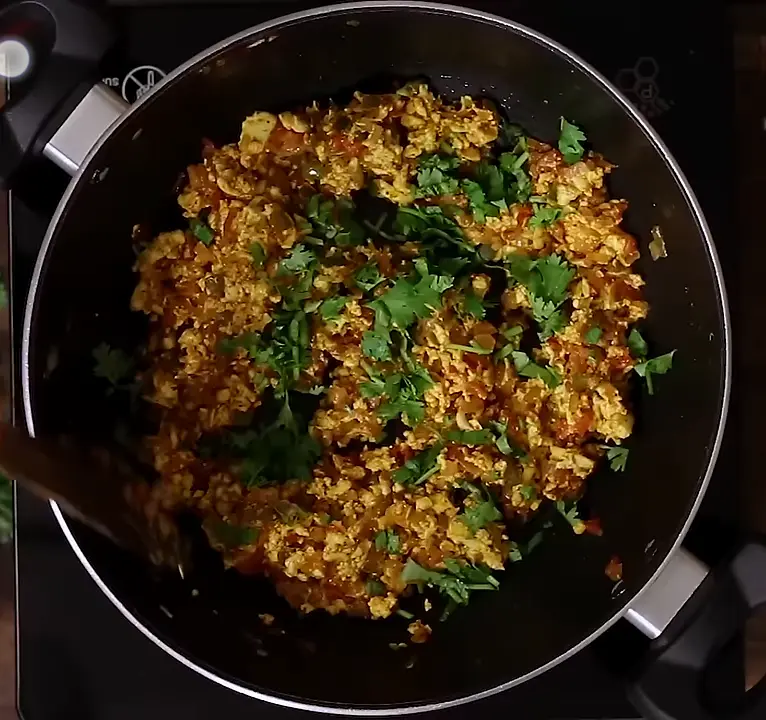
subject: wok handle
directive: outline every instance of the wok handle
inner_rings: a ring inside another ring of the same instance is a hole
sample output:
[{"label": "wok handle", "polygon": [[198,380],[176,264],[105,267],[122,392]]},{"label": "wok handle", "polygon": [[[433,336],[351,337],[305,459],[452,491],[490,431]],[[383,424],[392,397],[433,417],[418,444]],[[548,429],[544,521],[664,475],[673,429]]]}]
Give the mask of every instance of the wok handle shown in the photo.
[{"label": "wok handle", "polygon": [[106,15],[80,0],[22,0],[4,5],[0,11],[0,128],[0,186],[10,187],[21,175],[30,162],[43,153],[46,146],[72,112],[89,94],[95,81],[99,78],[99,66],[116,39]]},{"label": "wok handle", "polygon": [[[746,692],[744,665],[744,642],[746,623],[752,612],[766,603],[766,546],[760,542],[750,542],[740,549],[733,558],[712,570],[699,584],[680,610],[667,624],[653,643],[629,690],[630,699],[643,717],[660,720],[720,720],[754,720],[766,717],[766,679]],[[655,583],[663,583],[664,571]]]}]

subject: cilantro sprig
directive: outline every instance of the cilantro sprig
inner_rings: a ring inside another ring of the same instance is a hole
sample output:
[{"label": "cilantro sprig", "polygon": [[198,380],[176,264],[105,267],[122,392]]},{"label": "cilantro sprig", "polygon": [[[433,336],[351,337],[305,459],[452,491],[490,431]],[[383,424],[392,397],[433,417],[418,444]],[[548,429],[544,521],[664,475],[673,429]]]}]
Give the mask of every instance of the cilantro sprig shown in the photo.
[{"label": "cilantro sprig", "polygon": [[400,468],[394,472],[392,476],[395,482],[402,485],[409,486],[417,486],[421,485],[439,470],[439,464],[438,460],[444,446],[441,442],[438,442],[422,451],[409,460]]},{"label": "cilantro sprig", "polygon": [[580,128],[561,117],[560,122],[560,136],[558,142],[558,147],[564,158],[568,164],[574,164],[582,159],[584,152],[584,148],[582,144],[587,138]]},{"label": "cilantro sprig", "polygon": [[557,372],[551,367],[539,365],[533,362],[526,353],[519,351],[513,351],[511,354],[513,358],[515,369],[520,376],[530,378],[540,378],[550,388],[555,388],[561,383],[561,379]]},{"label": "cilantro sprig", "polygon": [[462,521],[474,535],[479,530],[494,522],[502,521],[503,516],[489,492],[467,482],[463,487],[469,491],[469,495],[465,502],[465,509],[456,516]]},{"label": "cilantro sprig", "polygon": [[364,332],[362,340],[362,350],[365,355],[379,361],[392,360],[392,355],[390,345],[392,341],[391,332],[394,328],[403,333],[418,319],[428,318],[436,309],[441,308],[441,295],[452,285],[453,279],[445,275],[431,274],[426,259],[421,257],[414,261],[414,277],[399,278],[392,287],[367,305],[375,311],[375,321],[373,330]]},{"label": "cilantro sprig", "polygon": [[540,340],[545,340],[563,328],[566,323],[566,318],[562,306],[568,296],[568,286],[575,274],[575,268],[558,255],[550,255],[536,260],[524,255],[515,255],[508,258],[509,274],[518,282],[527,288],[534,318],[538,324]]},{"label": "cilantro sprig", "polygon": [[654,390],[653,375],[664,375],[672,368],[673,360],[676,350],[670,352],[653,358],[647,358],[648,352],[648,345],[639,331],[634,327],[629,334],[627,342],[633,356],[640,362],[633,367],[634,371],[645,380],[649,395],[654,395]]},{"label": "cilantro sprig", "polygon": [[461,162],[457,156],[438,154],[431,154],[422,156],[419,162],[416,178],[417,187],[413,195],[417,197],[450,195],[456,193],[459,188],[459,179],[455,176]]},{"label": "cilantro sprig", "polygon": [[320,194],[315,194],[309,200],[306,207],[307,225],[302,228],[306,234],[306,241],[319,245],[329,242],[342,247],[361,244],[366,238],[366,234],[361,224],[354,218],[355,206],[354,202],[348,198],[329,198]]},{"label": "cilantro sprig", "polygon": [[507,434],[508,424],[492,420],[489,427],[478,430],[450,430],[444,435],[447,441],[471,446],[494,445],[503,455],[524,458],[526,453],[512,443]]},{"label": "cilantro sprig", "polygon": [[202,456],[217,457],[230,460],[241,483],[247,488],[262,487],[294,480],[306,481],[311,478],[312,470],[321,453],[321,445],[308,433],[308,424],[300,415],[294,414],[286,398],[277,418],[273,423],[260,427],[241,430],[229,430],[221,436],[204,437],[200,442],[199,451]]},{"label": "cilantro sprig", "polygon": [[134,361],[124,351],[110,346],[103,341],[91,352],[95,363],[93,372],[96,377],[103,378],[111,385],[111,389],[125,388],[130,382],[135,371]]},{"label": "cilantro sprig", "polygon": [[387,528],[377,533],[374,539],[375,548],[393,555],[401,554],[401,541],[399,536],[394,528]]},{"label": "cilantro sprig", "polygon": [[212,229],[208,225],[198,218],[191,218],[189,222],[189,227],[193,235],[206,246],[210,246],[215,239],[215,235]]},{"label": "cilantro sprig", "polygon": [[422,422],[424,415],[424,405],[422,398],[426,391],[433,386],[433,380],[427,371],[422,367],[411,361],[407,371],[392,373],[385,378],[373,368],[365,367],[371,380],[361,384],[360,391],[363,397],[371,398],[385,395],[386,400],[378,407],[378,414],[383,420],[388,421],[401,416],[409,425],[414,426]]},{"label": "cilantro sprig", "polygon": [[629,449],[621,446],[610,446],[604,445],[600,446],[605,450],[607,459],[609,461],[611,469],[614,471],[620,472],[624,471],[626,466],[629,452]]},{"label": "cilantro sprig", "polygon": [[473,591],[493,591],[499,589],[499,582],[491,575],[491,571],[483,566],[462,563],[450,558],[444,560],[445,571],[428,570],[409,557],[401,575],[402,581],[408,584],[426,585],[438,589],[440,593],[448,598],[450,602],[442,616],[443,620],[456,605],[467,605]]}]

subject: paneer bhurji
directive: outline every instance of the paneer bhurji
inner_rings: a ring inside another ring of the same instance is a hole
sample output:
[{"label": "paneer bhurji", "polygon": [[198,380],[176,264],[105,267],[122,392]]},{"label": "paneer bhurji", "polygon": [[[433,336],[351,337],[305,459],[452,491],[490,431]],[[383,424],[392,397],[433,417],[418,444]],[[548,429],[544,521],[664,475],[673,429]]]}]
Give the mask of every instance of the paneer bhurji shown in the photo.
[{"label": "paneer bhurji", "polygon": [[[437,588],[445,597],[447,610],[467,602],[471,592],[496,589],[502,569],[528,552],[511,531],[545,506],[556,506],[579,534],[587,529],[574,507],[598,464],[624,469],[633,422],[628,395],[633,379],[653,389],[653,377],[670,369],[673,353],[650,359],[636,323],[647,315],[642,278],[631,268],[639,256],[636,239],[620,227],[627,201],[608,197],[604,180],[613,168],[602,156],[585,150],[581,129],[563,119],[555,148],[504,122],[490,103],[466,97],[451,105],[422,84],[410,84],[389,95],[356,94],[346,107],[314,105],[298,112],[257,112],[244,120],[238,144],[204,146],[202,163],[188,167],[188,180],[178,199],[189,227],[157,235],[136,261],[139,279],[131,305],[150,316],[148,399],[160,409],[159,431],[149,439],[156,473],[155,498],[164,508],[196,512],[211,543],[234,569],[268,576],[285,600],[306,613],[315,609],[379,618],[393,615],[417,585]],[[428,635],[428,625],[410,625],[415,641]]]}]

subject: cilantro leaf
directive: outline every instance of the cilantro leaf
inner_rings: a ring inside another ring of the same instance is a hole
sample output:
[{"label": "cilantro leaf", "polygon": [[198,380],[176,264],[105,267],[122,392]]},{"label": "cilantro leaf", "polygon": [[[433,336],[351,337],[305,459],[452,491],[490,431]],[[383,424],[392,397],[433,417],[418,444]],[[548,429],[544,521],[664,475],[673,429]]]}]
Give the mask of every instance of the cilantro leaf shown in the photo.
[{"label": "cilantro leaf", "polygon": [[189,225],[191,231],[196,238],[205,245],[207,246],[211,245],[215,237],[213,230],[206,224],[197,218],[190,218]]},{"label": "cilantro leaf", "polygon": [[596,344],[600,339],[602,335],[602,329],[597,326],[593,326],[585,333],[584,338],[587,343],[592,344]]},{"label": "cilantro leaf", "polygon": [[358,287],[364,291],[370,291],[386,279],[380,272],[377,266],[373,263],[368,263],[358,270],[355,275],[355,282]]},{"label": "cilantro leaf", "polygon": [[254,267],[259,268],[263,267],[267,256],[263,246],[257,242],[253,242],[249,248],[250,253]]},{"label": "cilantro leaf", "polygon": [[561,117],[560,124],[560,136],[558,142],[558,148],[564,157],[565,161],[569,164],[573,164],[581,160],[584,153],[584,148],[581,143],[586,141],[586,137],[579,127],[569,122],[563,117]]},{"label": "cilantro leaf", "polygon": [[442,443],[438,442],[437,443],[419,453],[409,460],[405,462],[404,466],[395,471],[392,476],[395,482],[407,486],[415,486],[422,485],[425,481],[439,470],[439,464],[438,459],[443,447]]},{"label": "cilantro leaf", "polygon": [[473,340],[469,346],[457,344],[448,344],[446,348],[481,355],[491,355],[494,351],[493,349],[482,347],[477,341]]},{"label": "cilantro leaf", "polygon": [[406,397],[399,397],[395,401],[385,402],[378,409],[378,415],[387,422],[400,416],[405,420],[408,425],[414,427],[423,421],[425,414],[424,405],[422,402]]},{"label": "cilantro leaf", "polygon": [[323,319],[327,320],[339,317],[348,300],[347,297],[326,298],[322,303],[320,307],[320,314]]},{"label": "cilantro leaf", "polygon": [[315,252],[302,244],[298,244],[292,249],[291,254],[280,262],[280,270],[287,273],[299,273],[309,270],[316,263],[317,259]]},{"label": "cilantro leaf", "polygon": [[361,391],[364,397],[373,397],[383,395],[387,396],[387,401],[380,405],[377,412],[383,420],[388,421],[401,416],[409,425],[414,427],[424,419],[424,403],[420,400],[424,394],[433,384],[432,378],[424,368],[410,361],[409,373],[393,373],[384,379],[367,371],[371,378],[370,382],[362,384]]},{"label": "cilantro leaf", "polygon": [[549,255],[539,260],[536,265],[536,269],[542,279],[542,285],[537,293],[547,301],[559,304],[566,299],[568,286],[575,274],[575,268],[559,255]]},{"label": "cilantro leaf", "polygon": [[365,588],[366,593],[372,597],[377,597],[386,595],[386,588],[384,584],[380,581],[375,579],[371,579],[366,582]]},{"label": "cilantro leaf", "polygon": [[648,353],[648,346],[645,340],[639,331],[635,328],[633,328],[630,333],[627,340],[628,346],[633,356],[638,359],[645,359]]},{"label": "cilantro leaf", "polygon": [[348,198],[328,198],[317,193],[309,199],[306,208],[306,214],[311,226],[312,237],[320,243],[331,240],[335,245],[343,246],[358,245],[364,241],[366,236],[363,228],[354,218],[355,204]]},{"label": "cilantro leaf", "polygon": [[548,366],[542,366],[532,362],[526,353],[519,351],[515,351],[510,354],[512,354],[514,365],[518,374],[523,377],[534,378],[540,378],[549,388],[554,388],[560,384],[561,380],[556,371],[552,368]]},{"label": "cilantro leaf", "polygon": [[134,365],[132,359],[120,349],[113,349],[106,343],[101,343],[92,351],[92,355],[95,361],[94,373],[96,377],[102,378],[108,381],[113,387],[117,387],[130,378],[134,370]]},{"label": "cilantro leaf", "polygon": [[505,345],[496,352],[494,356],[496,360],[503,360],[512,354],[513,351],[518,350],[523,332],[523,327],[518,325],[501,331],[502,337],[507,341]]},{"label": "cilantro leaf", "polygon": [[491,431],[486,429],[480,430],[461,430],[449,431],[446,435],[446,439],[451,442],[473,446],[482,445],[490,445],[494,443],[494,437]]},{"label": "cilantro leaf", "polygon": [[539,329],[538,333],[540,340],[545,341],[563,328],[566,323],[566,318],[563,311],[559,310],[557,305],[552,302],[547,302],[537,295],[531,295],[530,300],[534,318],[539,325]]},{"label": "cilantro leaf", "polygon": [[528,290],[534,318],[540,327],[539,334],[541,340],[545,340],[563,328],[566,322],[566,317],[560,308],[568,296],[567,288],[575,274],[575,268],[558,255],[551,255],[535,260],[523,255],[509,257],[509,272],[514,279],[524,285]]},{"label": "cilantro leaf", "polygon": [[463,310],[479,321],[484,318],[486,314],[486,310],[480,298],[471,291],[466,293],[463,299]]},{"label": "cilantro leaf", "polygon": [[401,574],[402,581],[408,584],[426,585],[437,588],[440,593],[448,597],[453,604],[464,605],[468,603],[472,591],[485,590],[495,590],[499,587],[499,583],[491,574],[489,570],[481,566],[462,564],[454,559],[444,559],[445,571],[428,570],[409,558]]},{"label": "cilantro leaf", "polygon": [[364,355],[378,361],[388,361],[392,359],[391,350],[389,343],[389,338],[378,331],[366,331],[363,335],[361,347]]},{"label": "cilantro leaf", "polygon": [[555,504],[557,510],[569,523],[577,534],[581,534],[584,530],[584,522],[579,518],[577,504],[575,501],[568,507],[564,501],[558,500]]},{"label": "cilantro leaf", "polygon": [[311,478],[313,468],[321,453],[320,444],[308,433],[308,424],[306,420],[293,414],[286,396],[279,415],[273,423],[261,427],[231,430],[220,436],[203,436],[201,449],[230,461],[241,483],[246,487],[262,487],[294,480],[304,481]]},{"label": "cilantro leaf", "polygon": [[441,294],[452,285],[453,279],[448,277],[430,274],[425,258],[419,258],[415,262],[415,267],[418,279],[399,278],[393,287],[380,296],[375,302],[385,307],[392,324],[403,331],[418,318],[425,318],[430,316],[434,310],[441,307]]},{"label": "cilantro leaf", "polygon": [[620,472],[625,470],[629,452],[628,448],[617,446],[602,446],[606,451],[607,460],[609,460],[611,469]]},{"label": "cilantro leaf", "polygon": [[470,500],[475,501],[469,505],[457,516],[469,529],[473,535],[480,529],[493,522],[501,521],[504,517],[491,497],[483,497],[483,493],[477,487]]},{"label": "cilantro leaf", "polygon": [[458,157],[445,155],[433,154],[422,156],[418,164],[419,170],[416,176],[418,188],[414,193],[415,197],[449,195],[457,192],[459,183],[453,172],[459,168],[460,162]]},{"label": "cilantro leaf", "polygon": [[539,204],[534,205],[534,214],[529,220],[529,227],[533,229],[549,227],[562,218],[562,212],[561,208]]},{"label": "cilantro leaf", "polygon": [[654,394],[652,375],[665,375],[672,367],[673,357],[676,351],[674,350],[668,353],[645,361],[634,366],[634,371],[646,380],[647,388],[650,395]]},{"label": "cilantro leaf", "polygon": [[219,521],[210,524],[209,528],[212,537],[227,548],[231,549],[254,544],[258,539],[260,532],[259,528],[251,527],[238,526],[223,521]]},{"label": "cilantro leaf", "polygon": [[522,449],[512,443],[507,433],[508,424],[495,421],[491,423],[495,432],[495,445],[500,452],[507,456],[511,456],[522,459],[527,457],[527,453]]},{"label": "cilantro leaf", "polygon": [[374,540],[375,547],[376,549],[385,551],[393,555],[400,554],[401,550],[401,543],[398,533],[392,528],[388,528],[377,533]]}]

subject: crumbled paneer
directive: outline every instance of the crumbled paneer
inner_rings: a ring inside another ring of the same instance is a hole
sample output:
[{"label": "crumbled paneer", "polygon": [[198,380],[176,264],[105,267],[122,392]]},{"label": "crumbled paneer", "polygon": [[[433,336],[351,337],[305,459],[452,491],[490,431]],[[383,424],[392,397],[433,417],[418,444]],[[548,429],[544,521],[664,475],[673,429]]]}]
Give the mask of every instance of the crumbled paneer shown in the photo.
[{"label": "crumbled paneer", "polygon": [[[168,510],[190,510],[200,517],[213,548],[242,573],[263,574],[295,608],[385,618],[395,614],[417,584],[428,585],[462,604],[473,589],[494,589],[494,577],[518,551],[504,520],[526,520],[544,503],[568,504],[580,498],[608,443],[617,446],[632,434],[628,377],[636,361],[626,341],[632,324],[647,316],[641,277],[631,270],[639,255],[636,240],[620,227],[627,202],[608,198],[604,182],[612,166],[597,154],[582,152],[566,159],[558,149],[526,137],[500,147],[501,119],[490,104],[468,97],[448,104],[423,84],[410,84],[393,94],[356,94],[347,106],[311,107],[276,114],[258,110],[243,121],[239,141],[220,148],[206,142],[201,163],[188,167],[186,185],[177,199],[189,227],[160,233],[138,256],[132,307],[150,317],[144,390],[160,420],[148,442],[159,479],[152,500]],[[412,642],[425,642],[432,629],[417,619],[408,626]],[[569,518],[578,533],[587,525]]]}]

